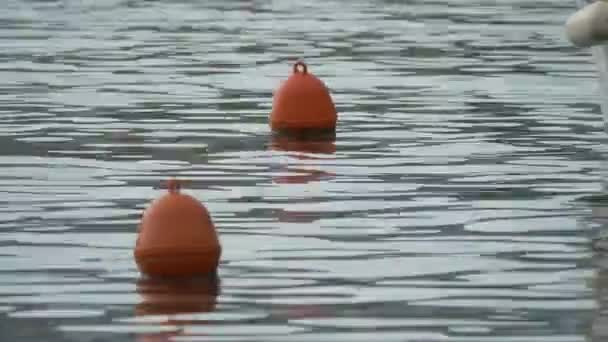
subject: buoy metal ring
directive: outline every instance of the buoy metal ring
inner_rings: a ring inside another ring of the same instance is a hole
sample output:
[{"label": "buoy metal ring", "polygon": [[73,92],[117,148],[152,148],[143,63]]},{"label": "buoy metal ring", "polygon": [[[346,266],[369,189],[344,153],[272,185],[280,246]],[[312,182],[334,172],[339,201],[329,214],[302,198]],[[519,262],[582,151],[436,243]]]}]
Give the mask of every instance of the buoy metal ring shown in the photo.
[{"label": "buoy metal ring", "polygon": [[165,185],[170,193],[178,193],[181,188],[181,182],[178,180],[174,178],[172,178],[165,182],[164,186]]},{"label": "buoy metal ring", "polygon": [[301,67],[302,71],[300,71],[304,74],[307,74],[307,66],[304,62],[300,61],[299,61],[295,63],[293,67],[293,71],[294,73],[298,73],[299,71],[299,67]]}]

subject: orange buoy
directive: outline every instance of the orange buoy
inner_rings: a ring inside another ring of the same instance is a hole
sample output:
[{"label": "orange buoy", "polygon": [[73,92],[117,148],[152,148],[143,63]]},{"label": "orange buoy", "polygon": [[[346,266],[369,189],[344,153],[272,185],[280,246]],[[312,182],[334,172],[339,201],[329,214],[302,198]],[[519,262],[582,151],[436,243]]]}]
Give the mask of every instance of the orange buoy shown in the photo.
[{"label": "orange buoy", "polygon": [[307,65],[301,61],[294,64],[293,69],[293,74],[275,91],[270,119],[270,125],[272,130],[277,131],[335,131],[337,120],[337,113],[329,91],[325,84],[318,78],[308,71]]},{"label": "orange buoy", "polygon": [[203,275],[215,273],[218,265],[221,253],[221,246],[212,220],[205,206],[189,195],[180,193],[180,183],[173,179],[167,182],[168,193],[153,201],[143,214],[134,253],[136,263],[141,272],[150,276],[190,276]]}]

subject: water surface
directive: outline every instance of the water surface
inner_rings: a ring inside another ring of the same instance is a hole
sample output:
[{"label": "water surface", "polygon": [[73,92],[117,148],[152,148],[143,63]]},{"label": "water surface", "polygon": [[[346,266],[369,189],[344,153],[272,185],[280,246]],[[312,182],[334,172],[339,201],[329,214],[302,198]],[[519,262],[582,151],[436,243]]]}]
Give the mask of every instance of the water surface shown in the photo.
[{"label": "water surface", "polygon": [[[605,135],[597,101],[597,76],[588,51],[573,49],[564,37],[563,22],[576,8],[570,1],[458,1],[454,0],[368,1],[280,1],[6,0],[0,16],[0,337],[8,341],[500,341],[602,341],[605,271],[591,241],[606,223],[602,190]],[[140,213],[147,203],[161,194],[158,184],[172,175],[189,181],[187,192],[205,202],[216,222],[224,250],[218,279],[171,284],[141,279],[131,255]],[[290,74],[292,62],[300,58],[330,87],[340,115],[336,140],[308,145],[272,141],[267,124],[273,89]]]}]

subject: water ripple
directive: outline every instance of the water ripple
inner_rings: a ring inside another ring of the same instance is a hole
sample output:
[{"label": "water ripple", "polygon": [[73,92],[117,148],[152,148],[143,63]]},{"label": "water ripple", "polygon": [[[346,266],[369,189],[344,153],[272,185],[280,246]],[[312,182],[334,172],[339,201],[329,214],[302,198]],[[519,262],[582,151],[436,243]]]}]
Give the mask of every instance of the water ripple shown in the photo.
[{"label": "water ripple", "polygon": [[[170,1],[8,0],[0,17],[0,165],[0,335],[3,340],[63,340],[280,341],[564,341],[603,340],[603,268],[590,241],[604,223],[602,204],[576,201],[602,189],[602,161],[606,140],[596,100],[595,70],[586,51],[572,48],[563,36],[563,22],[575,6],[556,2],[420,0],[270,2],[266,1]],[[188,181],[186,191],[206,203],[216,223],[224,249],[219,278],[198,283],[149,282],[138,274],[131,252],[141,211],[159,192],[158,183],[172,175]],[[273,90],[290,71],[290,64],[300,57],[331,88],[340,118],[336,141],[292,142],[270,137],[267,124]]]}]

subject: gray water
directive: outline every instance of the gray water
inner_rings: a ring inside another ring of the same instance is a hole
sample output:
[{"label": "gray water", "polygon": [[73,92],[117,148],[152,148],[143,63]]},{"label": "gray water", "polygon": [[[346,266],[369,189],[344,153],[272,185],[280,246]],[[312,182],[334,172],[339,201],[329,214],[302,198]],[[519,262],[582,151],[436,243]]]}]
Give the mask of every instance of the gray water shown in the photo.
[{"label": "gray water", "polygon": [[[608,267],[595,241],[608,221],[608,203],[604,194],[606,137],[599,108],[596,71],[588,50],[573,49],[565,39],[563,22],[576,8],[574,1],[482,0],[336,1],[283,1],[5,0],[0,15],[0,341],[502,341],[603,341],[608,335],[604,313],[608,307]],[[157,185],[172,176],[190,181],[185,191],[206,204],[216,224],[224,250],[218,280],[191,284],[171,284],[142,279],[131,257],[138,220],[146,204],[163,193]],[[267,120],[274,88],[291,73],[291,64],[300,58],[329,86],[340,114],[336,140],[290,150],[270,138]]]}]

